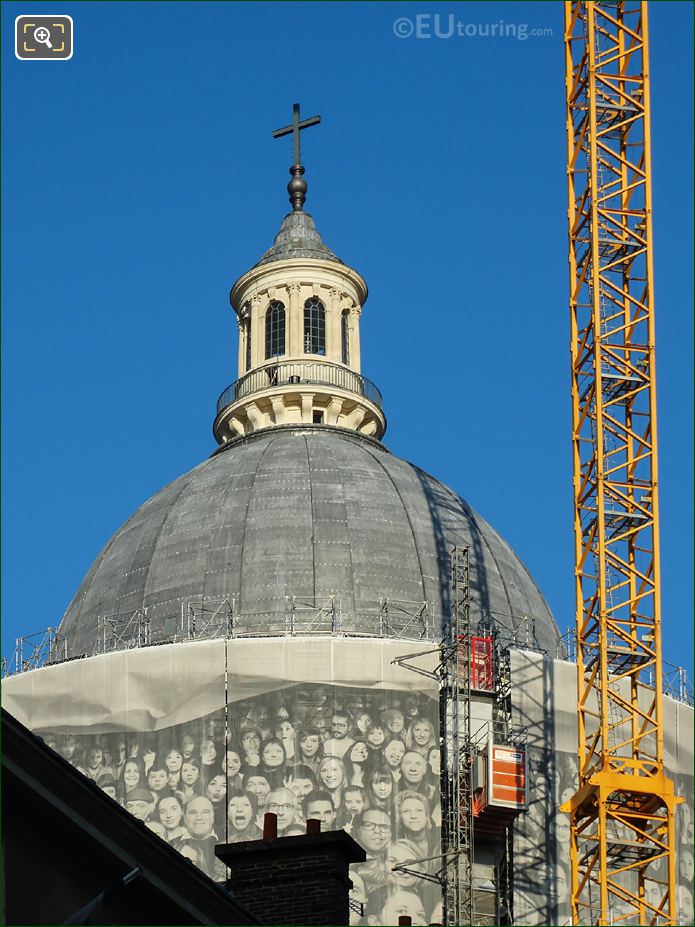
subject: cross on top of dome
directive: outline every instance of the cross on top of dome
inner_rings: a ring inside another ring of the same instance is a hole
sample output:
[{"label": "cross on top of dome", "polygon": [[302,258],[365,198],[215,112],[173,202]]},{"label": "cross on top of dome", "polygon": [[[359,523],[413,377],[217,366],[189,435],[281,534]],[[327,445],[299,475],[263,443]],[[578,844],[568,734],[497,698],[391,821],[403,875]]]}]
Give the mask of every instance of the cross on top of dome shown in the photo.
[{"label": "cross on top of dome", "polygon": [[301,155],[300,132],[304,129],[308,128],[321,122],[321,116],[313,116],[300,121],[300,103],[293,103],[293,119],[291,124],[276,130],[272,134],[274,138],[281,138],[292,133],[294,160],[293,164],[289,169],[292,178],[287,187],[293,209],[296,212],[302,211],[308,189],[308,185],[302,176],[305,170],[301,163]]},{"label": "cross on top of dome", "polygon": [[302,129],[321,123],[321,117],[317,115],[300,121],[300,103],[293,103],[293,120],[291,124],[279,129],[273,131],[272,135],[275,138],[283,137],[289,134],[293,134],[294,154],[294,165],[301,165],[300,133]]}]

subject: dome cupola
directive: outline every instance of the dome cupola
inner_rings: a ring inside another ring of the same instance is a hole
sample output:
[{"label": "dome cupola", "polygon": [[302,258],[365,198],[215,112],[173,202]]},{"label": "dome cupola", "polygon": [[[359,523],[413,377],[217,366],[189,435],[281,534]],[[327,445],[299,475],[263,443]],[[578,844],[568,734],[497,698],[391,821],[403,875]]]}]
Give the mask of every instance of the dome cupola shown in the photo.
[{"label": "dome cupola", "polygon": [[357,271],[345,264],[325,245],[311,216],[303,210],[308,187],[300,160],[299,132],[320,121],[320,117],[299,120],[299,104],[293,105],[293,124],[273,133],[277,137],[293,133],[295,157],[287,190],[293,209],[283,220],[274,242],[253,268],[241,276],[233,286],[229,298],[239,326],[238,379],[224,390],[219,399],[212,433],[221,446],[236,438],[271,426],[304,424],[336,425],[380,439],[387,430],[380,391],[361,373],[359,321],[368,293],[366,282]]}]

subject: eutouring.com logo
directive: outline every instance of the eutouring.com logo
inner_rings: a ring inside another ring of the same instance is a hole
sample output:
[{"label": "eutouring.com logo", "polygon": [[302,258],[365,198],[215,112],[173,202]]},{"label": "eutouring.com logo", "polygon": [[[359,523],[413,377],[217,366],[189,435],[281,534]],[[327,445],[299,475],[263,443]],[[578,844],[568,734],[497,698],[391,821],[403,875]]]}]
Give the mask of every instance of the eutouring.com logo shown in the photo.
[{"label": "eutouring.com logo", "polygon": [[419,13],[412,17],[398,17],[393,24],[393,32],[400,39],[424,39],[480,38],[515,39],[522,42],[530,38],[553,36],[553,29],[549,27],[532,28],[526,23],[512,23],[502,20],[484,23],[467,23],[457,17],[453,13],[445,14]]}]

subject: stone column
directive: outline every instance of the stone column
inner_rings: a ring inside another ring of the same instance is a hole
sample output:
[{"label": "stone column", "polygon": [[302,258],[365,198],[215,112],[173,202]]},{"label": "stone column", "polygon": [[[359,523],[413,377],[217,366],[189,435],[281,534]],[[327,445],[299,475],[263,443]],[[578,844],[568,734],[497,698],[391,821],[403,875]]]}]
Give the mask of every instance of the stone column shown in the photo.
[{"label": "stone column", "polygon": [[298,356],[303,354],[303,315],[300,296],[301,290],[300,283],[293,282],[288,285],[289,296],[288,317],[288,324],[286,352],[290,356]]},{"label": "stone column", "polygon": [[252,369],[261,365],[265,362],[265,345],[262,306],[262,299],[258,296],[254,296],[251,301],[251,330],[252,334],[251,351],[251,363]]},{"label": "stone column", "polygon": [[349,311],[350,345],[350,367],[359,373],[361,370],[360,339],[359,326],[361,311],[361,307],[357,306],[352,306]]},{"label": "stone column", "polygon": [[281,302],[285,309],[285,338],[284,353],[277,358],[280,363],[289,353],[289,287],[278,287],[273,294],[270,301],[277,300]]},{"label": "stone column", "polygon": [[338,288],[334,287],[329,290],[329,301],[326,324],[326,355],[327,359],[336,362],[341,362],[341,346],[340,309],[342,297],[341,291]]},{"label": "stone column", "polygon": [[246,328],[242,314],[237,316],[238,336],[238,359],[237,376],[241,377],[245,372],[246,340]]}]

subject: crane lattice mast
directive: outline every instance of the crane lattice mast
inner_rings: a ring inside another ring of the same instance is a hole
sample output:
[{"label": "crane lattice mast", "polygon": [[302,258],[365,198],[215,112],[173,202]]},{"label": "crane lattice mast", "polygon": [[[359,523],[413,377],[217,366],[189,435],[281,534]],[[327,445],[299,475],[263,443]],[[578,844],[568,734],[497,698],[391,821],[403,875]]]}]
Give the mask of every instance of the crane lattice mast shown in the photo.
[{"label": "crane lattice mast", "polygon": [[647,3],[615,2],[565,2],[565,36],[567,110],[574,504],[579,738],[579,779],[577,795],[562,808],[570,813],[573,923],[578,924],[633,924],[676,925],[674,787],[664,770],[657,457]]}]

